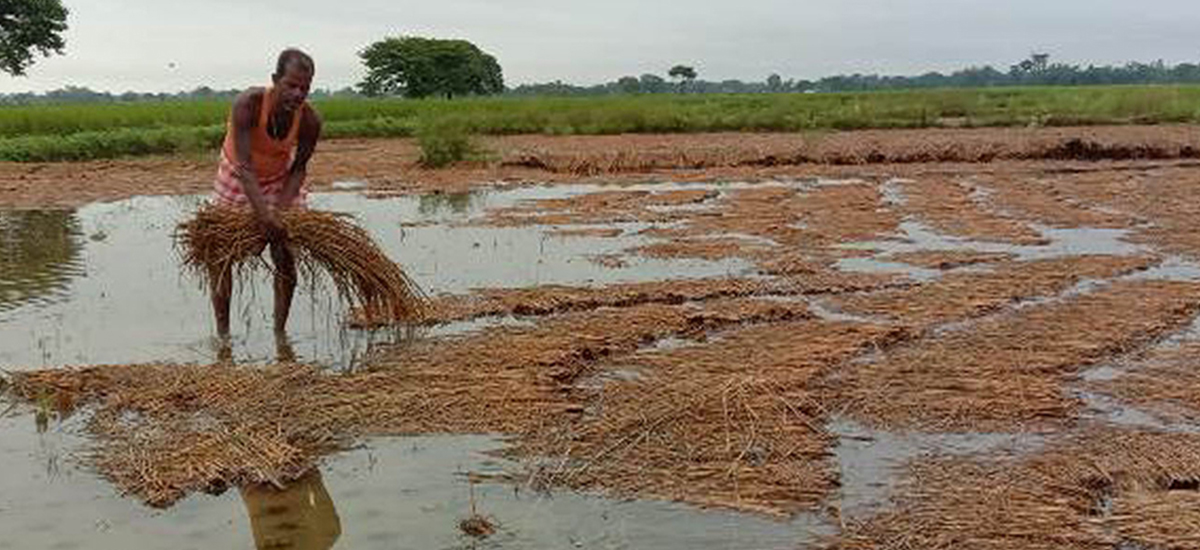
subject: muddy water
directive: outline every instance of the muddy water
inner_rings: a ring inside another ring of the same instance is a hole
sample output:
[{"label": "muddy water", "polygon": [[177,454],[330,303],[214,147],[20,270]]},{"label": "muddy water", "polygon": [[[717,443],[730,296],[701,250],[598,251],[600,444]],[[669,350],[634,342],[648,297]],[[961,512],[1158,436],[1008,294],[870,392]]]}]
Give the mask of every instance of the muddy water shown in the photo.
[{"label": "muddy water", "polygon": [[[0,245],[6,253],[0,270],[0,368],[11,369],[63,365],[161,361],[210,362],[218,356],[207,297],[195,279],[181,272],[170,234],[204,200],[200,197],[142,197],[119,202],[90,205],[74,211],[0,212]],[[592,256],[617,253],[646,242],[635,234],[642,224],[615,238],[552,236],[553,227],[491,228],[465,223],[489,208],[510,206],[522,200],[559,197],[592,190],[586,186],[532,188],[490,193],[373,199],[351,194],[324,194],[311,197],[312,207],[352,213],[428,293],[457,293],[480,287],[520,287],[551,283],[581,285],[744,274],[749,267],[740,261],[668,260],[630,257],[623,267],[605,267],[592,262]],[[290,323],[291,342],[276,342],[270,329],[271,291],[265,273],[237,292],[234,302],[234,359],[241,361],[273,360],[285,343],[302,360],[338,367],[350,365],[376,343],[392,341],[397,335],[343,330],[342,312],[325,287],[300,289]]]},{"label": "muddy water", "polygon": [[[43,433],[33,413],[23,407],[0,422],[0,548],[641,548],[790,548],[834,531],[825,520],[811,515],[785,521],[659,502],[620,501],[578,494],[540,494],[502,483],[484,483],[473,487],[477,511],[497,521],[499,533],[480,543],[461,535],[457,523],[470,513],[472,493],[465,472],[498,472],[510,466],[484,454],[503,445],[498,439],[479,436],[400,438],[369,441],[363,449],[331,457],[319,472],[282,492],[265,488],[234,489],[220,496],[196,495],[162,512],[116,494],[114,487],[80,466],[89,441],[79,437],[83,420],[50,421]],[[179,271],[171,230],[201,203],[202,197],[145,197],[73,210],[4,212],[4,234],[5,259],[0,298],[0,369],[81,364],[157,361],[211,361],[217,355],[206,296],[194,280]],[[468,223],[487,209],[593,191],[585,185],[492,193],[375,199],[345,194],[314,195],[313,207],[353,213],[391,255],[430,293],[461,292],[478,287],[517,287],[544,284],[590,284],[746,274],[750,267],[740,262],[677,261],[631,258],[628,266],[616,269],[598,266],[588,258],[645,244],[636,233],[646,226],[630,224],[623,236],[607,238],[550,235],[557,227],[488,228]],[[319,289],[302,289],[291,322],[291,345],[301,359],[342,368],[376,342],[389,342],[396,336],[343,330],[338,306]],[[270,360],[278,351],[269,330],[270,293],[264,276],[236,296],[234,355],[238,361]],[[467,331],[491,324],[520,324],[521,319],[501,318],[436,327],[417,337]]]},{"label": "muddy water", "polygon": [[841,480],[840,499],[842,516],[863,519],[886,509],[889,501],[889,493],[905,470],[907,464],[921,456],[940,456],[986,454],[993,456],[1036,452],[1045,442],[1045,437],[1035,433],[974,433],[936,434],[915,432],[897,433],[871,429],[847,418],[834,418],[829,427],[839,438],[839,443],[834,452],[840,466]]},{"label": "muddy water", "polygon": [[[502,440],[481,436],[401,438],[370,440],[364,448],[329,458],[320,471],[283,492],[264,488],[235,489],[219,496],[193,496],[162,512],[117,495],[112,486],[78,466],[87,442],[78,438],[80,418],[51,423],[43,434],[31,411],[22,409],[0,422],[0,548],[471,548],[796,548],[837,530],[826,516],[804,514],[788,522],[659,502],[621,501],[571,493],[540,494],[501,482],[473,486],[477,510],[499,523],[498,534],[480,543],[461,535],[456,523],[470,513],[472,489],[467,472],[494,473],[512,467],[484,453],[502,447]],[[0,212],[0,368],[148,361],[212,361],[215,357],[207,299],[194,280],[180,273],[170,239],[172,228],[200,204],[200,197],[146,197],[70,210]],[[373,199],[351,194],[315,195],[313,207],[351,212],[430,293],[459,292],[478,287],[517,287],[553,283],[578,285],[747,274],[752,268],[741,262],[670,261],[628,256],[629,266],[608,269],[590,260],[646,243],[637,234],[645,224],[616,224],[625,231],[613,238],[555,235],[553,231],[577,226],[495,228],[474,224],[488,209],[597,191],[598,187],[580,185],[483,193]],[[1037,434],[898,434],[870,430],[839,417],[829,426],[841,441],[834,450],[843,486],[829,504],[860,520],[886,506],[887,495],[908,460],[930,453],[1029,453],[1044,442]],[[848,260],[843,269],[901,271],[921,280],[939,273],[887,261],[891,254],[922,250],[969,250],[1012,253],[1024,260],[1075,254],[1130,254],[1143,251],[1114,230],[1043,230],[1048,246],[1020,247],[951,238],[907,221],[897,239],[852,245],[877,251],[871,260]],[[394,334],[344,331],[339,309],[322,289],[304,289],[292,318],[290,344],[301,359],[344,368],[375,343],[392,342]],[[240,361],[270,360],[278,351],[269,329],[270,293],[263,276],[235,299],[235,358]],[[1200,267],[1175,258],[1141,277],[1200,279]],[[497,318],[437,327],[415,337],[464,332],[491,324],[521,324],[521,318]],[[1091,403],[1113,422],[1137,412],[1097,401]],[[646,189],[740,188],[736,185],[658,186]],[[888,201],[904,200],[893,184]],[[826,185],[838,182],[800,182],[779,185]],[[1124,418],[1127,423],[1148,424],[1144,418]]]},{"label": "muddy water", "polygon": [[52,301],[63,293],[71,280],[81,273],[80,254],[83,244],[79,221],[74,212],[69,210],[21,210],[17,211],[0,211],[0,312],[10,309],[16,304]]},{"label": "muddy water", "polygon": [[[895,255],[923,251],[956,251],[1011,254],[1019,260],[1026,261],[1084,255],[1130,255],[1146,252],[1148,248],[1126,241],[1129,230],[1102,228],[1055,228],[1035,225],[1045,243],[1041,245],[1018,245],[970,239],[942,234],[923,223],[911,220],[900,223],[899,235],[887,240],[846,243],[842,248],[872,251],[872,257],[843,259],[838,262],[838,268],[850,271],[885,273],[901,273],[919,281],[928,281],[941,277],[942,271],[923,268],[889,260]],[[1176,263],[1170,265],[1159,278],[1184,277],[1199,273],[1195,265],[1176,258]],[[975,265],[960,270],[981,269]]]},{"label": "muddy water", "polygon": [[[497,439],[477,436],[391,438],[368,441],[363,448],[330,458],[318,473],[296,483],[283,492],[267,488],[233,489],[220,496],[195,495],[162,512],[116,495],[112,486],[75,466],[82,442],[73,436],[78,419],[51,425],[46,433],[39,433],[30,414],[0,419],[0,533],[0,548],[106,549],[327,548],[380,549],[505,548],[737,548],[790,549],[832,529],[808,517],[787,522],[717,511],[703,511],[678,504],[611,500],[587,495],[538,493],[504,484],[478,483],[472,489],[469,474],[499,473],[508,465],[484,453],[502,445]],[[458,521],[471,515],[472,490],[477,512],[499,526],[496,535],[479,544],[458,532]]]}]

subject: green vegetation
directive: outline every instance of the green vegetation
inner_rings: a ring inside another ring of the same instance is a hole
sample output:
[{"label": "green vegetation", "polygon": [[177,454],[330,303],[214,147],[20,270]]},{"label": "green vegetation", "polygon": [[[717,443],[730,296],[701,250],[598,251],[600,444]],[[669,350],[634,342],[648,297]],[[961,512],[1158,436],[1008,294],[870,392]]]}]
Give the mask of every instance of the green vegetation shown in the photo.
[{"label": "green vegetation", "polygon": [[416,134],[417,141],[422,152],[420,160],[422,165],[432,168],[439,168],[447,166],[455,162],[474,157],[480,152],[466,126],[459,121],[447,119],[430,119],[419,127]]},{"label": "green vegetation", "polygon": [[7,0],[0,3],[0,71],[15,75],[23,75],[28,67],[32,65],[35,59],[35,54],[46,56],[63,53],[65,42],[61,35],[67,28],[68,9],[63,6],[60,0]]},{"label": "green vegetation", "polygon": [[[678,81],[680,91],[685,91],[684,86],[695,81],[698,76],[697,72],[693,67],[682,65],[674,65],[668,72],[668,76]],[[641,80],[637,81],[640,85]]]},{"label": "green vegetation", "polygon": [[[1111,87],[1064,87],[957,89],[831,94],[665,94],[576,98],[571,97],[434,99],[324,99],[313,102],[326,121],[324,137],[384,137],[413,136],[425,120],[454,125],[471,134],[594,134],[729,131],[798,131],[828,129],[906,128],[949,126],[994,126],[1191,123],[1200,122],[1200,86],[1115,86]],[[0,159],[23,161],[76,160],[215,149],[223,133],[223,123],[229,108],[225,101],[179,101],[70,105],[0,106]]]},{"label": "green vegetation", "polygon": [[363,93],[369,96],[400,95],[411,98],[438,96],[449,98],[457,96],[500,94],[505,90],[500,66],[495,58],[468,41],[435,39],[416,37],[389,38],[373,43],[359,54],[368,70],[366,77],[359,86]]}]

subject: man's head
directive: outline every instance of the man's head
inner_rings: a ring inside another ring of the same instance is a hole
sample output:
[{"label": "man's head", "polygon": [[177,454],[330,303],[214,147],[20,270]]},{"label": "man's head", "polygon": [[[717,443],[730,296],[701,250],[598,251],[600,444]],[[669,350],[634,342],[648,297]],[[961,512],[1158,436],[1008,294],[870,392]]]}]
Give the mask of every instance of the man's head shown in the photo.
[{"label": "man's head", "polygon": [[277,100],[289,110],[299,107],[307,97],[315,69],[314,62],[309,55],[298,49],[290,48],[280,53],[272,79]]}]

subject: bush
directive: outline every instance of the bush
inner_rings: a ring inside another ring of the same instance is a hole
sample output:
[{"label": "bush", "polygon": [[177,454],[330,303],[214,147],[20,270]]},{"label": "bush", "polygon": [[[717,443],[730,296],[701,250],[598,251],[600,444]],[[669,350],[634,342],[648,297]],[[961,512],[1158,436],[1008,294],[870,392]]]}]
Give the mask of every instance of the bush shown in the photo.
[{"label": "bush", "polygon": [[431,168],[441,168],[460,161],[475,157],[479,151],[465,124],[451,119],[440,118],[424,121],[418,128],[416,136],[422,152],[420,162],[423,166]]}]

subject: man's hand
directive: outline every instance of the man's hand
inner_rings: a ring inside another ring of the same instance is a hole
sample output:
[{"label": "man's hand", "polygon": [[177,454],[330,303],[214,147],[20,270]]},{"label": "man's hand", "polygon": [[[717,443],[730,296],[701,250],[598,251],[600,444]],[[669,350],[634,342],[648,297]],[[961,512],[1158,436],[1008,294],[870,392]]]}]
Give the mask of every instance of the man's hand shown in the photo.
[{"label": "man's hand", "polygon": [[294,207],[305,177],[305,170],[291,172],[280,194],[277,202],[278,208],[283,209]]},{"label": "man's hand", "polygon": [[283,226],[273,208],[267,207],[259,211],[257,217],[261,228],[269,243],[280,243],[286,239],[286,231]]}]

